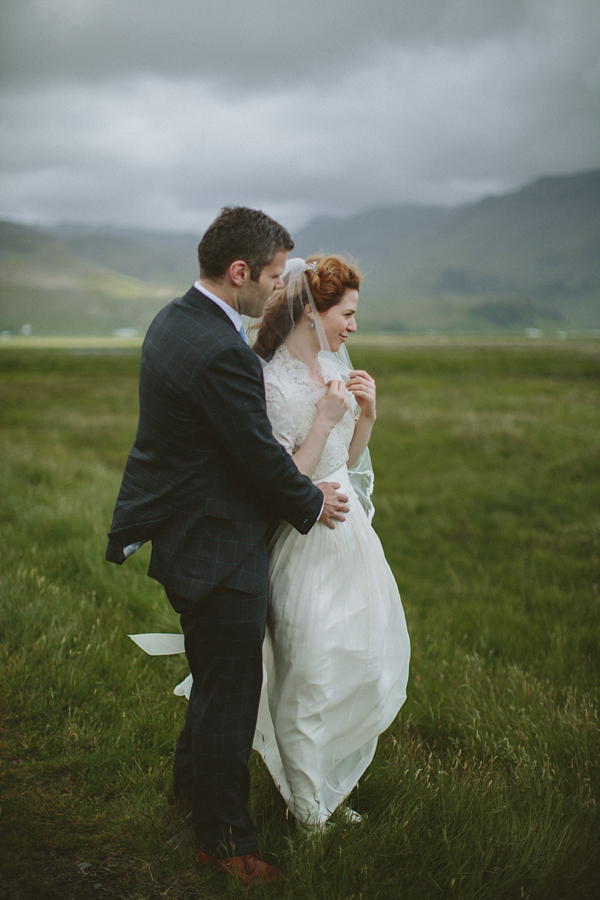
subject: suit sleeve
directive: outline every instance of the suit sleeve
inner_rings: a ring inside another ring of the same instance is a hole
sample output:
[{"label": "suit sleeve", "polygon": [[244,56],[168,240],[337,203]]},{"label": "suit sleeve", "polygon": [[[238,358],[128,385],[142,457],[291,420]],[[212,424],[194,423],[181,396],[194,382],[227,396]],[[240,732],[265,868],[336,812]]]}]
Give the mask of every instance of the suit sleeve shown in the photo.
[{"label": "suit sleeve", "polygon": [[223,452],[256,499],[272,513],[286,520],[301,532],[306,533],[316,521],[322,509],[323,495],[310,479],[300,473],[290,456],[274,437],[266,411],[264,389],[260,362],[244,344],[238,347],[229,347],[214,354],[209,364],[198,371],[194,389],[194,402],[203,416],[207,419],[215,433]]}]

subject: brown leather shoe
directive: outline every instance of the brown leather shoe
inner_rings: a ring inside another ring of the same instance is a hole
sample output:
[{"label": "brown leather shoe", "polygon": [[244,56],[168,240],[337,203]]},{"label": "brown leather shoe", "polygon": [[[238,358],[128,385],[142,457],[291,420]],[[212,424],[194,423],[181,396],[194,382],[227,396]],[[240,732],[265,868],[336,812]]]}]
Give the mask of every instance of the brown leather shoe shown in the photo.
[{"label": "brown leather shoe", "polygon": [[222,872],[235,875],[245,884],[251,884],[261,881],[274,881],[283,879],[283,873],[278,869],[268,864],[255,854],[247,854],[238,856],[219,858],[208,854],[199,849],[196,858],[198,862],[220,869]]}]

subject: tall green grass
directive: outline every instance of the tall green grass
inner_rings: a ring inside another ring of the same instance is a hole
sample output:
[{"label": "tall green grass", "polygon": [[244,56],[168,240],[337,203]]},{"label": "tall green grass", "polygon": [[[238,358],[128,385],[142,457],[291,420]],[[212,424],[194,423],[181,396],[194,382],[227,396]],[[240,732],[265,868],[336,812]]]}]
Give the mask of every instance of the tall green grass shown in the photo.
[{"label": "tall green grass", "polygon": [[[375,760],[350,800],[365,817],[361,826],[335,828],[319,839],[298,833],[260,760],[253,758],[253,809],[265,851],[287,871],[286,883],[253,888],[254,897],[428,900],[432,898],[574,900],[598,895],[598,735],[600,539],[600,345],[568,344],[435,345],[355,349],[354,359],[378,378],[379,416],[371,447],[377,475],[375,524],[403,595],[413,646],[408,702],[380,742]],[[172,751],[186,707],[170,691],[186,671],[184,657],[148,658],[127,639],[126,632],[179,629],[160,587],[145,576],[146,547],[120,569],[103,562],[104,544],[126,454],[133,438],[137,411],[137,357],[1,349],[0,642],[2,677],[0,893],[11,898],[220,898],[245,896],[236,884],[196,868],[191,848],[173,849],[166,841],[189,824],[184,811],[170,803]]]}]

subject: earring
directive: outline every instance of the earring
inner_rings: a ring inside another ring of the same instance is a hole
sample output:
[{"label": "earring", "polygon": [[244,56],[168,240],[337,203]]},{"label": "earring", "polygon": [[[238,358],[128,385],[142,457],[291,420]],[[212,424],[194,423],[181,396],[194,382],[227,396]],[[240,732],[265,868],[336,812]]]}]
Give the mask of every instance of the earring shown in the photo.
[{"label": "earring", "polygon": [[311,325],[311,329],[315,329],[315,324],[314,321]]}]

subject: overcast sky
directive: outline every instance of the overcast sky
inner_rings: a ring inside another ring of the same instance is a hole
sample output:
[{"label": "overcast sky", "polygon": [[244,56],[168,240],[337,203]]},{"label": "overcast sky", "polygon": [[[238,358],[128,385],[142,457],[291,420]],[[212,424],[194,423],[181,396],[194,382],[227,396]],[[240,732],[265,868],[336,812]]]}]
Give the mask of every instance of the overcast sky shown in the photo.
[{"label": "overcast sky", "polygon": [[31,222],[69,220],[139,226],[162,230],[201,232],[223,204],[259,206],[294,230],[316,214],[347,214],[367,206],[403,203],[456,204],[519,187],[541,175],[571,173],[600,167],[600,0],[181,0],[0,0],[0,97],[1,133],[0,216]]}]

